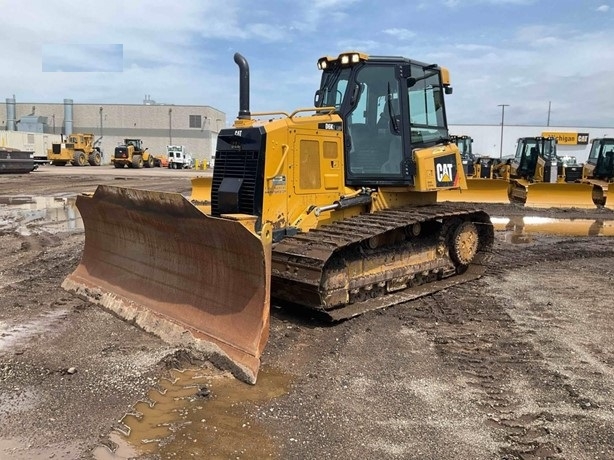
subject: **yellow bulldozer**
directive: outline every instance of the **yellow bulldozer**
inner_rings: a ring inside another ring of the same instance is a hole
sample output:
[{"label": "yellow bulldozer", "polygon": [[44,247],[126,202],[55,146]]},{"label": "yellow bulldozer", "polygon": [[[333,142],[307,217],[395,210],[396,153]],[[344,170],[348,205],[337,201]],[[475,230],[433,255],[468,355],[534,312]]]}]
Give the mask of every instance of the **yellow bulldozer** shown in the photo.
[{"label": "yellow bulldozer", "polygon": [[467,188],[463,189],[459,187],[455,189],[443,190],[438,194],[438,202],[471,202],[494,203],[509,203],[509,167],[504,161],[490,157],[473,154],[473,138],[466,135],[452,135],[449,139],[456,144],[460,150],[467,182]]},{"label": "yellow bulldozer", "polygon": [[144,167],[149,168],[153,168],[155,165],[155,159],[154,155],[148,152],[148,148],[143,148],[142,141],[141,139],[124,139],[123,143],[115,148],[114,155],[111,161],[115,168],[122,168],[126,167],[140,169]]},{"label": "yellow bulldozer", "polygon": [[96,166],[101,166],[103,159],[103,154],[99,146],[101,139],[94,141],[94,135],[89,133],[75,133],[67,136],[65,141],[62,135],[62,143],[53,143],[51,149],[48,149],[47,160],[52,164],[58,166],[64,166],[69,163],[75,166],[83,166],[87,165]]},{"label": "yellow bulldozer", "polygon": [[511,201],[531,207],[568,207],[595,208],[592,198],[592,185],[578,182],[582,174],[582,166],[575,164],[570,164],[562,160],[557,154],[557,142],[555,137],[526,137],[518,139],[516,153],[513,159],[509,161],[510,188],[509,192]]},{"label": "yellow bulldozer", "polygon": [[243,381],[255,383],[268,332],[271,297],[287,308],[310,308],[336,322],[368,311],[397,304],[482,276],[495,234],[488,215],[480,209],[437,203],[437,191],[466,185],[459,149],[449,141],[443,94],[452,93],[447,68],[401,57],[371,56],[357,51],[318,59],[322,77],[312,107],[286,112],[251,113],[249,102],[249,65],[239,53],[233,57],[239,68],[239,113],[233,127],[219,131],[212,176],[193,179],[191,200],[179,194],[99,185],[94,195],[80,195],[76,201],[85,226],[85,243],[81,263],[63,283],[64,288],[82,295],[172,343],[204,349],[215,363],[229,369]]},{"label": "yellow bulldozer", "polygon": [[593,186],[592,197],[594,204],[598,206],[605,206],[614,210],[614,199],[608,200],[608,196],[614,196],[614,138],[598,138],[592,140],[591,148],[587,160],[583,166],[581,182],[589,184]]}]

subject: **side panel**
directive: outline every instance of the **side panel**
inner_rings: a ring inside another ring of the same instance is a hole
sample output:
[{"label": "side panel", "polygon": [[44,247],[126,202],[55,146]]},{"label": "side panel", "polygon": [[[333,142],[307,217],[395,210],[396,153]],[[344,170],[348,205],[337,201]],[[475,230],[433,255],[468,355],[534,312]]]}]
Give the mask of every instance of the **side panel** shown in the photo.
[{"label": "side panel", "polygon": [[425,149],[415,151],[414,156],[417,165],[416,182],[414,188],[417,191],[431,191],[454,188],[466,189],[467,185],[461,158],[458,149],[452,144],[444,146]]}]

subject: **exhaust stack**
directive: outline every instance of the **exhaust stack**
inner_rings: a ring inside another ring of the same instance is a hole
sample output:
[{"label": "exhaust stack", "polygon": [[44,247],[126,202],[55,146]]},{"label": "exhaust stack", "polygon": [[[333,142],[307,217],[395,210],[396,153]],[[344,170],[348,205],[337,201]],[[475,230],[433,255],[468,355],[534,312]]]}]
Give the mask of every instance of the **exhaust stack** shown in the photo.
[{"label": "exhaust stack", "polygon": [[16,102],[14,94],[12,98],[6,98],[7,120],[7,131],[17,131],[16,126]]},{"label": "exhaust stack", "polygon": [[240,80],[239,85],[240,97],[238,119],[247,119],[251,118],[249,104],[249,66],[247,60],[239,53],[234,53],[234,62],[238,65],[240,72]]}]

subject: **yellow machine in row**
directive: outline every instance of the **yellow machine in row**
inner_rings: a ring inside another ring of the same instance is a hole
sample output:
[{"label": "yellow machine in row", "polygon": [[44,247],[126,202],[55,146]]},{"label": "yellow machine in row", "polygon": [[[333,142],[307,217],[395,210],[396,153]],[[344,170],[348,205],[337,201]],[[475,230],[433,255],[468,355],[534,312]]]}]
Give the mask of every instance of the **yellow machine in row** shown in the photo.
[{"label": "yellow machine in row", "polygon": [[149,150],[143,147],[141,139],[124,139],[124,143],[115,148],[114,155],[111,161],[115,168],[122,168],[126,167],[140,169],[144,167],[149,168],[153,168],[155,165],[155,160],[154,155],[147,151]]},{"label": "yellow machine in row", "polygon": [[473,138],[466,135],[457,135],[449,137],[456,144],[460,151],[466,176],[467,188],[459,188],[439,191],[438,202],[470,202],[493,203],[509,203],[510,168],[504,161],[490,157],[475,155],[472,148]]},{"label": "yellow machine in row", "polygon": [[592,198],[594,203],[599,206],[604,206],[614,210],[614,201],[611,197],[608,201],[608,196],[614,196],[614,138],[598,138],[592,140],[591,149],[587,160],[583,166],[581,181],[592,186]]},{"label": "yellow machine in row", "polygon": [[527,137],[518,139],[515,157],[509,162],[510,168],[510,200],[531,207],[547,208],[552,207],[569,207],[594,208],[590,185],[578,182],[582,175],[582,166],[565,162],[557,154],[557,142],[555,137]]},{"label": "yellow machine in row", "polygon": [[53,143],[52,148],[48,150],[47,159],[52,164],[58,166],[64,166],[69,163],[75,166],[83,166],[87,165],[98,166],[102,164],[103,155],[99,145],[100,139],[94,141],[94,135],[86,133],[75,133],[67,136],[66,140],[62,139],[62,143]]},{"label": "yellow machine in row", "polygon": [[193,202],[178,194],[100,186],[93,196],[79,196],[77,204],[85,225],[85,245],[81,264],[62,284],[168,340],[208,350],[243,380],[254,383],[268,334],[270,299],[274,297],[290,308],[299,306],[313,309],[334,320],[352,317],[366,311],[396,304],[481,276],[494,236],[489,216],[483,211],[436,203],[438,191],[466,185],[458,148],[449,141],[443,93],[452,93],[446,68],[399,57],[374,56],[353,52],[318,60],[323,75],[312,106],[289,113],[251,113],[249,106],[249,66],[240,54],[234,56],[240,71],[240,111],[233,127],[219,132],[212,179],[200,178],[193,181]]}]

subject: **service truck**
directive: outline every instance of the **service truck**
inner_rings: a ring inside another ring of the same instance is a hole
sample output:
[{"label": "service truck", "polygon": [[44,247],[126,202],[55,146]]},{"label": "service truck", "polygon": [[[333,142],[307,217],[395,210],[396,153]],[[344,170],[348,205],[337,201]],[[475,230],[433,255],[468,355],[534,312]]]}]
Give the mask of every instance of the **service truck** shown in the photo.
[{"label": "service truck", "polygon": [[171,169],[189,169],[193,167],[193,159],[191,155],[187,151],[185,146],[181,145],[168,145],[167,147],[168,167]]}]

